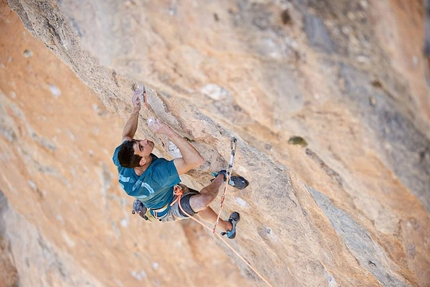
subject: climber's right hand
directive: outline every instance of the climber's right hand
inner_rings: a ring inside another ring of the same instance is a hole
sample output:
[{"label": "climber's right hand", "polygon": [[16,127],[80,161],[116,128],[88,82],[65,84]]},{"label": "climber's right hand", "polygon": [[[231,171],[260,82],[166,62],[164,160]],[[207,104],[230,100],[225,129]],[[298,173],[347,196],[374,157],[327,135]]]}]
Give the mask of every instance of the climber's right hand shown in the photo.
[{"label": "climber's right hand", "polygon": [[133,93],[132,100],[133,108],[135,112],[141,110],[141,96],[143,92],[142,88],[137,88]]}]

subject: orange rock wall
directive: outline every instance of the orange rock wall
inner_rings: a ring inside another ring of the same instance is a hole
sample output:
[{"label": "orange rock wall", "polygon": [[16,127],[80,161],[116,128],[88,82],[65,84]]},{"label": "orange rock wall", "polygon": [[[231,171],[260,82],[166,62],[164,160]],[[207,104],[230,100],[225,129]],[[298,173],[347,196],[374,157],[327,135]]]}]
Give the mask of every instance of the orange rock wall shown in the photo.
[{"label": "orange rock wall", "polygon": [[[190,186],[201,188],[211,180],[210,172],[225,167],[230,157],[230,137],[239,138],[234,170],[249,179],[251,185],[244,191],[229,189],[222,217],[237,209],[242,215],[237,238],[230,244],[273,286],[427,286],[430,282],[430,220],[430,160],[429,97],[426,79],[427,59],[422,56],[424,26],[423,5],[420,1],[275,1],[159,1],[155,3],[131,1],[12,1],[1,2],[0,71],[0,158],[4,165],[0,177],[0,188],[6,199],[1,206],[2,263],[9,269],[7,280],[29,286],[268,286],[219,240],[193,221],[163,224],[148,224],[131,214],[131,200],[118,186],[111,155],[120,140],[122,128],[131,109],[131,84],[137,81],[146,84],[151,111],[141,111],[138,136],[155,139],[157,155],[169,157],[165,138],[155,136],[145,127],[146,118],[155,115],[193,142],[207,162],[182,179]],[[212,205],[217,210],[220,203],[218,198]],[[293,141],[294,136],[306,141]]]}]

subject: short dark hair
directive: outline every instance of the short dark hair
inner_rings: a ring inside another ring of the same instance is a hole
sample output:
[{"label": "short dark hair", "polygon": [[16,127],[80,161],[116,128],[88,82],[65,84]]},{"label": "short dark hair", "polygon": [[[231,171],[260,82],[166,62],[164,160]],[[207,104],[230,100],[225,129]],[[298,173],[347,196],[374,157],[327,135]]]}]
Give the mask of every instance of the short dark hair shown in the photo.
[{"label": "short dark hair", "polygon": [[139,163],[142,158],[141,156],[134,154],[134,149],[133,147],[136,142],[136,140],[132,140],[130,141],[126,141],[122,144],[118,153],[118,159],[120,163],[121,166],[124,167],[130,168],[139,167],[140,165]]}]

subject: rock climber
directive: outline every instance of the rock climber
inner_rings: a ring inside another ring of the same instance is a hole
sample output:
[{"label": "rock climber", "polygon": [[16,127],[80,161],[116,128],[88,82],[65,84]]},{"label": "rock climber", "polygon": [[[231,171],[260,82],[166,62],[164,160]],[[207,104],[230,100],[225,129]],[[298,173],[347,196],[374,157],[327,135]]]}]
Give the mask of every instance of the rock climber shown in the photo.
[{"label": "rock climber", "polygon": [[[133,205],[133,214],[135,211],[146,220],[158,220],[162,222],[181,220],[198,213],[204,221],[214,224],[218,216],[209,205],[216,197],[226,177],[226,172],[223,170],[215,174],[216,176],[209,185],[198,192],[180,183],[181,180],[179,176],[202,164],[204,160],[198,151],[186,140],[167,125],[158,120],[148,120],[148,126],[154,133],[166,135],[170,141],[174,143],[181,153],[182,157],[169,160],[155,156],[152,152],[154,148],[154,142],[147,139],[134,139],[138,124],[139,113],[141,109],[141,96],[146,106],[146,90],[138,87],[134,92],[132,98],[133,110],[123,129],[122,142],[114,151],[113,160],[118,169],[119,177],[119,182],[127,194],[135,198]],[[236,236],[236,225],[240,219],[239,213],[233,211],[228,220],[219,220],[218,226],[223,230],[222,234],[232,239]],[[243,190],[249,183],[241,176],[232,176],[229,184]],[[183,192],[181,196],[174,194],[178,189]]]}]

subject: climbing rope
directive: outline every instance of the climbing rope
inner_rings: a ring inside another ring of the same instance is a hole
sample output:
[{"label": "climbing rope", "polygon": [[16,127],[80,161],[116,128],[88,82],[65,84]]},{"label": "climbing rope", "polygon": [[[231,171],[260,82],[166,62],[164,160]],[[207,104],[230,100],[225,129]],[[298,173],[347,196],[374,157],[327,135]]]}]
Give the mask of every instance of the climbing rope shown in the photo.
[{"label": "climbing rope", "polygon": [[225,198],[229,184],[228,184],[230,180],[236,151],[236,147],[237,139],[233,137],[231,141],[231,146],[230,144],[231,150],[231,154],[229,163],[226,172],[226,184],[225,184],[221,198],[220,207],[217,218],[214,225],[212,232],[216,234],[216,228],[218,224],[219,220],[222,210]]},{"label": "climbing rope", "polygon": [[220,209],[218,213],[217,219],[214,225],[213,230],[204,223],[187,213],[182,207],[181,202],[181,198],[183,194],[182,188],[178,184],[174,188],[174,194],[178,197],[170,204],[172,205],[177,202],[182,212],[187,215],[187,216],[201,225],[205,228],[211,231],[234,253],[252,270],[269,286],[272,287],[272,285],[244,258],[223,238],[220,234],[216,233],[216,227],[217,227],[222,210],[225,198],[229,184],[228,184],[230,180],[236,151],[236,147],[237,139],[232,137],[231,144],[231,154],[229,163],[226,172],[226,183],[224,187],[223,193],[221,197]]},{"label": "climbing rope", "polygon": [[[212,229],[202,222],[196,218],[187,213],[182,207],[181,202],[181,198],[183,194],[183,192],[182,188],[178,185],[177,184],[174,188],[174,193],[177,197],[174,202],[173,201],[171,205],[172,205],[176,202],[178,202],[178,204],[182,212],[187,215],[187,216],[201,225],[210,231],[212,231]],[[259,276],[261,280],[263,280],[268,286],[273,287],[253,266],[234,249],[221,235],[215,232],[214,233],[215,235],[229,247],[231,251],[237,255],[245,264]]]}]

